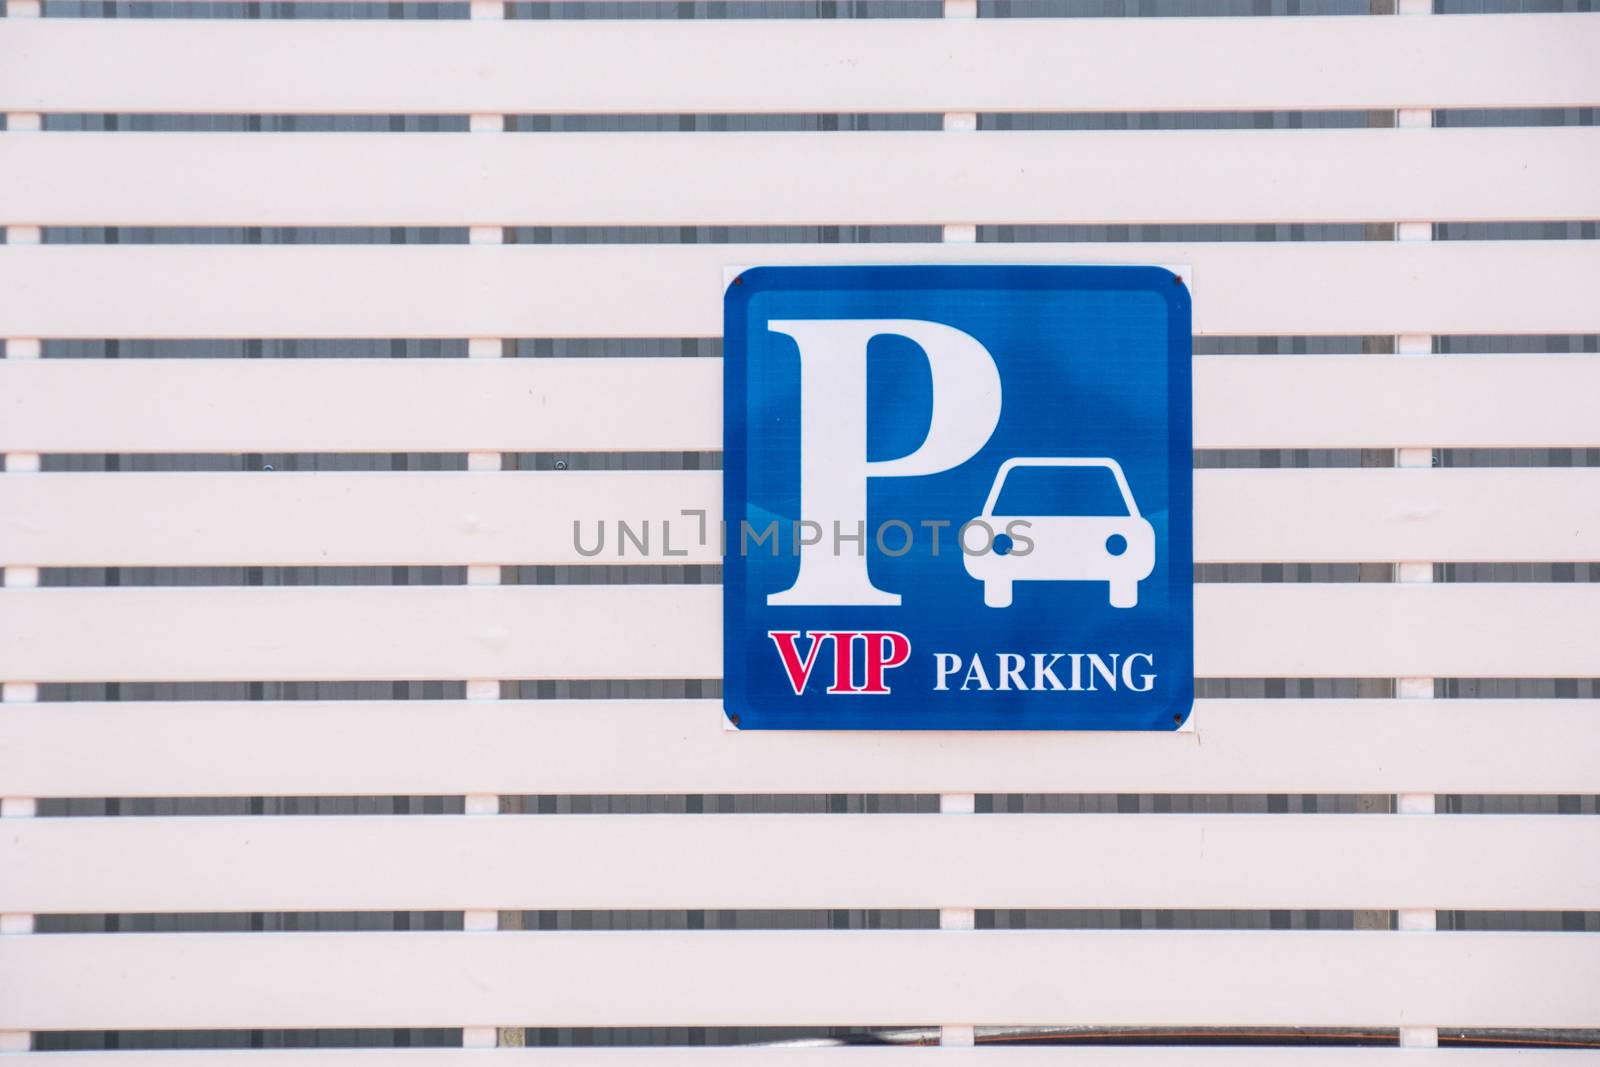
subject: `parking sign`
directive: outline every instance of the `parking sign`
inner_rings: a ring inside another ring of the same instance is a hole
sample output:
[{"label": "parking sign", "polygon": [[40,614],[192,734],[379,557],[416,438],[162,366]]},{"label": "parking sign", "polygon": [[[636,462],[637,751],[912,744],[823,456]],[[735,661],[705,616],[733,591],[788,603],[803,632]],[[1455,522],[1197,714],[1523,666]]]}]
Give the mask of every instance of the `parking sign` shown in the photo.
[{"label": "parking sign", "polygon": [[1157,267],[994,266],[758,267],[742,272],[728,288],[725,304],[725,447],[724,706],[740,729],[1178,729],[1191,711],[1193,670],[1190,301],[1181,277]]}]

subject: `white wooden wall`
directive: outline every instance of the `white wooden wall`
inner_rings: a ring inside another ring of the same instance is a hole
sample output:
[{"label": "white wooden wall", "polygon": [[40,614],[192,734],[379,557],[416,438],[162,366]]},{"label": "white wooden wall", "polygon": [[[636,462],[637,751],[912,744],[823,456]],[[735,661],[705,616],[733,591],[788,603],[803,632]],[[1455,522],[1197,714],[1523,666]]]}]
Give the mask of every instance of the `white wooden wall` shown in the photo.
[{"label": "white wooden wall", "polygon": [[[1433,679],[1600,677],[1600,585],[1431,583],[1432,563],[1600,561],[1600,469],[1430,468],[1433,448],[1600,446],[1600,355],[1430,355],[1433,334],[1600,334],[1600,245],[1593,241],[1429,241],[1430,223],[1600,219],[1600,129],[1431,127],[1428,109],[1600,105],[1600,14],[989,20],[953,2],[945,20],[501,21],[499,4],[475,2],[469,23],[39,19],[36,0],[12,0],[0,27],[0,338],[0,567],[0,796],[0,1050],[52,1064],[245,1059],[274,1067],[336,1067],[377,1056],[442,1067],[468,1055],[580,1064],[1132,1063],[1565,1064],[1593,1052],[1432,1050],[1439,1028],[1600,1028],[1600,939],[1593,934],[1435,931],[1437,910],[1600,910],[1600,819],[1434,814],[1434,793],[1600,793],[1600,708],[1591,700],[1432,701]],[[718,360],[63,360],[35,358],[52,338],[469,338],[472,355],[498,356],[501,338],[715,337],[725,263],[895,262],[1179,262],[1193,267],[1196,335],[1393,335],[1396,355],[1196,357],[1196,447],[1399,449],[1393,469],[1197,471],[1196,560],[1398,564],[1397,583],[1198,586],[1196,672],[1204,678],[1395,678],[1395,700],[1201,700],[1193,734],[728,734],[716,701],[496,700],[503,679],[718,678],[721,591],[713,586],[499,586],[499,565],[575,563],[571,519],[719,511],[716,471],[501,471],[502,452],[718,450]],[[977,1026],[1398,1027],[1403,1049],[845,1048],[480,1051],[529,1026],[837,1026],[935,1026],[946,1045],[972,1044]],[[467,1051],[28,1054],[36,1031],[464,1026]],[[501,909],[940,908],[939,930],[532,932],[496,929]],[[941,793],[942,814],[499,816],[501,794]],[[40,913],[462,910],[464,932],[49,935],[33,931]],[[1362,909],[1400,912],[1395,931],[972,930],[973,908]],[[1387,815],[975,815],[969,795],[984,793],[1365,793],[1399,798]],[[40,567],[466,565],[468,586],[42,588]],[[940,112],[944,130],[846,133],[505,133],[507,113]],[[41,798],[464,795],[467,815],[32,819]],[[41,683],[465,679],[468,699],[436,701],[38,702]],[[50,473],[41,454],[465,451],[470,470],[423,473]],[[471,133],[68,133],[42,130],[44,114],[84,112],[471,114]],[[42,226],[470,226],[468,246],[69,246],[40,243]],[[973,228],[997,223],[1397,223],[1398,242],[984,244]],[[1397,128],[1122,132],[974,130],[976,112],[1324,110],[1397,111]],[[513,245],[511,226],[942,225],[941,244]]]}]

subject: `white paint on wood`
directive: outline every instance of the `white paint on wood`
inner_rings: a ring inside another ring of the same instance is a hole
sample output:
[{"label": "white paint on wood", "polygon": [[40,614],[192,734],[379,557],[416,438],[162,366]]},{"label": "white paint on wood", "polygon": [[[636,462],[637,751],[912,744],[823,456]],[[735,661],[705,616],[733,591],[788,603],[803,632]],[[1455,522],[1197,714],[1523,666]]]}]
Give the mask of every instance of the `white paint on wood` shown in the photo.
[{"label": "white paint on wood", "polygon": [[0,719],[0,780],[36,796],[388,795],[540,792],[549,794],[966,792],[1395,793],[1417,790],[1469,793],[1600,793],[1600,702],[1568,699],[1413,701],[1370,699],[1200,700],[1194,709],[1195,733],[724,732],[720,700],[553,700],[532,701],[79,702],[7,707]]},{"label": "white paint on wood", "polygon": [[[497,678],[715,678],[721,669],[721,588],[713,585],[506,586],[500,587],[54,588],[0,592],[0,675],[56,681],[357,680]],[[1600,587],[1588,584],[1294,584],[1202,584],[1195,588],[1195,673],[1201,677],[1589,677],[1596,666],[1588,622],[1600,611]]]},{"label": "white paint on wood", "polygon": [[[452,133],[96,133],[0,139],[0,221],[40,225],[470,226],[484,229],[512,225],[759,225],[1328,222],[1432,218],[1469,222],[1600,217],[1600,184],[1585,179],[1600,168],[1600,130],[1586,127],[1465,128],[1435,129],[995,131],[955,139],[945,131],[700,133],[555,133],[515,136]],[[108,185],[97,178],[109,170],[122,178]]]},{"label": "white paint on wood", "polygon": [[1600,102],[1600,80],[1590,59],[1600,48],[1596,20],[1577,14],[1490,15],[1428,20],[1299,17],[1291,19],[1190,18],[971,20],[699,20],[503,22],[490,25],[398,21],[240,24],[232,22],[84,20],[0,24],[0,109],[100,112],[421,112],[730,112],[1230,110],[1347,108],[1592,106]]},{"label": "white paint on wood", "polygon": [[1559,933],[1398,934],[1386,931],[980,931],[956,937],[944,931],[846,931],[462,932],[82,935],[20,938],[0,958],[0,1027],[39,1029],[422,1026],[489,1026],[510,1018],[531,1026],[882,1025],[885,1019],[980,1018],[990,1025],[1252,1025],[1369,1026],[1372,1019],[1489,1027],[1588,1027],[1600,1022],[1600,956],[1585,937]]},{"label": "white paint on wood", "polygon": [[[47,452],[720,450],[722,364],[719,359],[617,357],[598,359],[445,359],[103,360],[0,361],[0,448]],[[1589,400],[1600,391],[1600,356],[1575,355],[1326,356],[1205,356],[1194,359],[1195,443],[1199,448],[1600,447],[1600,429]],[[471,339],[473,355],[498,354],[499,339]]]},{"label": "white paint on wood", "polygon": [[[485,565],[478,585],[498,582],[497,564],[720,563],[721,475],[718,471],[530,471],[486,474],[457,472],[87,473],[0,481],[0,565],[8,565],[7,585],[22,563],[51,566]],[[1215,469],[1195,471],[1195,560],[1202,562],[1370,562],[1426,556],[1452,562],[1567,562],[1600,559],[1600,470],[1589,468],[1461,468],[1421,470],[1371,469]],[[730,528],[728,543],[737,552],[742,530]]]},{"label": "white paint on wood", "polygon": [[12,297],[0,305],[0,335],[42,337],[710,337],[722,333],[722,270],[729,261],[766,264],[933,263],[1187,263],[1197,278],[1193,326],[1199,335],[1455,333],[1600,333],[1600,307],[1589,282],[1600,270],[1600,241],[1365,242],[1197,243],[1193,244],[935,244],[444,246],[94,246],[0,247],[0,288]]},{"label": "white paint on wood", "polygon": [[1099,814],[475,815],[465,815],[395,816],[86,818],[26,820],[0,833],[0,911],[111,912],[363,911],[536,909],[933,908],[964,913],[944,928],[971,930],[974,908],[1069,908],[1583,910],[1600,898],[1600,819],[1525,815],[1441,817],[1370,814]]},{"label": "white paint on wood", "polygon": [[[428,678],[707,678],[720,674],[720,587],[596,586],[174,588],[21,590],[0,595],[0,675],[20,676],[25,667],[41,680],[93,675],[103,679]],[[103,593],[131,593],[129,600],[101,599]],[[418,593],[417,599],[395,598],[392,593]],[[262,595],[260,599],[236,600],[240,593]]]}]

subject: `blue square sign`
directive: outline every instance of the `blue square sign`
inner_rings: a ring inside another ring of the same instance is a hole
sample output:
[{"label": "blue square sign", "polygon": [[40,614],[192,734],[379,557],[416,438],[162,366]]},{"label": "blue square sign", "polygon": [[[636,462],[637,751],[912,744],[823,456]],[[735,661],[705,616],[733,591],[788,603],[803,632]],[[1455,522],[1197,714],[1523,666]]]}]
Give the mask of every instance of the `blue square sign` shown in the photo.
[{"label": "blue square sign", "polygon": [[1192,468],[1189,293],[1176,274],[1156,267],[904,266],[896,267],[763,267],[746,270],[728,287],[725,303],[725,448],[724,705],[730,721],[741,729],[1177,730],[1191,710],[1193,665]]}]

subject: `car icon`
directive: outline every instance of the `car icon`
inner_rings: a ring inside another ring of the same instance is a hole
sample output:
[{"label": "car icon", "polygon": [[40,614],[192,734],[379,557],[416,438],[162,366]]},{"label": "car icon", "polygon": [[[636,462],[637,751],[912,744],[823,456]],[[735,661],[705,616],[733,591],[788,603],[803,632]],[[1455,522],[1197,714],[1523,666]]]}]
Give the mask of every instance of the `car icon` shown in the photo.
[{"label": "car icon", "polygon": [[[1148,521],[1141,517],[1121,466],[1112,458],[1010,458],[1000,466],[980,517],[995,535],[991,551],[963,555],[967,573],[982,582],[984,603],[994,609],[1011,605],[1014,581],[1105,581],[1111,607],[1132,609],[1138,602],[1138,582],[1152,574],[1155,559],[1154,532]],[[1017,544],[1019,538],[1033,542],[1029,549]],[[1012,523],[1018,539],[1004,532]]]}]

